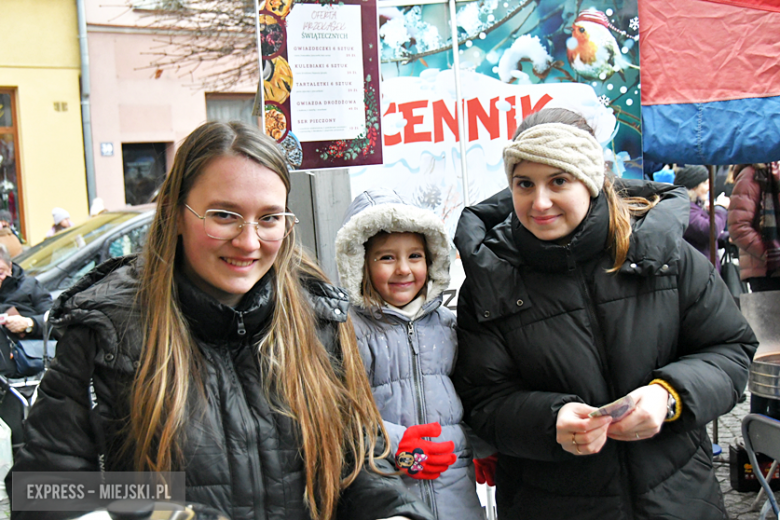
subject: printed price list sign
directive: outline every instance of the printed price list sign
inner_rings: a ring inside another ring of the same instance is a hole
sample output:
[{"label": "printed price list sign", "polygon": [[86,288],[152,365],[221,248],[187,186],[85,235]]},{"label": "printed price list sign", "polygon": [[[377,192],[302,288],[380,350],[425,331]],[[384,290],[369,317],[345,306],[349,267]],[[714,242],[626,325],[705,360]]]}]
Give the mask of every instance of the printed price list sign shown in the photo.
[{"label": "printed price list sign", "polygon": [[361,25],[361,5],[325,5],[296,3],[287,17],[287,48],[288,60],[295,80],[292,87],[290,113],[291,127],[301,142],[344,140],[352,140],[365,131],[366,124],[363,85],[364,76]]}]

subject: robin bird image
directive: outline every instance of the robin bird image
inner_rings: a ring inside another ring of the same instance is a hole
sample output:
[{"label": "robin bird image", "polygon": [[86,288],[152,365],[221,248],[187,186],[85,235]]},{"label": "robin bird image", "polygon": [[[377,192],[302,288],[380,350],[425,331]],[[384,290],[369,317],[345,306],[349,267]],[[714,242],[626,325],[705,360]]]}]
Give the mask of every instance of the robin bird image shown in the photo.
[{"label": "robin bird image", "polygon": [[617,72],[623,77],[623,70],[630,67],[637,68],[624,57],[616,40],[611,31],[615,29],[611,24],[604,13],[595,9],[586,9],[579,14],[572,25],[572,36],[567,42],[567,55],[569,63],[573,70],[581,76],[587,79],[606,80]]}]

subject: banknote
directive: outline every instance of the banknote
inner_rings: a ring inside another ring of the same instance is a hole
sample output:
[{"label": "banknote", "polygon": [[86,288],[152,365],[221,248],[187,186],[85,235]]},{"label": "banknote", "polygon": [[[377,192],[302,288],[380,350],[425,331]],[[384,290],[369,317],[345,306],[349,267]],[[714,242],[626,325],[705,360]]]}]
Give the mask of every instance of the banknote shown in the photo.
[{"label": "banknote", "polygon": [[617,422],[635,408],[635,402],[631,395],[627,395],[613,402],[598,408],[589,414],[589,417],[600,417],[608,415],[613,416],[613,422]]}]

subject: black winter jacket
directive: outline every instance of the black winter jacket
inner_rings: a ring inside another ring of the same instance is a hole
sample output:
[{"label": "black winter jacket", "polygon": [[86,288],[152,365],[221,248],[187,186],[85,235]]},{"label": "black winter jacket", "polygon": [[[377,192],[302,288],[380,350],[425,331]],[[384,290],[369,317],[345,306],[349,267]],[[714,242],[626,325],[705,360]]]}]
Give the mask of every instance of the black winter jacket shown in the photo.
[{"label": "black winter jacket", "polygon": [[[705,425],[733,407],[745,385],[756,339],[723,283],[706,258],[681,239],[690,212],[686,191],[659,184],[621,183],[633,195],[647,196],[657,191],[663,199],[653,210],[634,222],[628,258],[616,274],[606,272],[614,262],[607,249],[608,207],[603,193],[591,203],[591,210],[566,247],[537,239],[521,225],[513,211],[511,193],[507,190],[463,212],[455,238],[467,275],[458,303],[459,357],[453,378],[466,410],[466,422],[498,449],[497,500],[501,519],[726,519],[726,512],[712,468],[711,444]],[[682,415],[650,439],[633,442],[607,441],[600,453],[589,456],[573,456],[556,443],[557,411],[569,401],[602,406],[658,378],[666,381],[681,395]]]},{"label": "black winter jacket", "polygon": [[[273,311],[272,271],[247,294],[236,309],[223,306],[189,283],[183,276],[177,276],[178,297],[192,335],[205,360],[203,369],[206,403],[193,399],[183,450],[187,501],[216,508],[233,519],[301,520],[310,518],[304,503],[305,475],[296,422],[272,409],[260,379],[254,346],[266,329]],[[124,438],[120,429],[128,423],[128,392],[138,361],[143,338],[138,310],[134,305],[141,261],[126,257],[107,261],[58,298],[52,314],[56,324],[66,329],[51,368],[42,381],[37,401],[30,413],[26,427],[26,443],[16,456],[13,471],[97,471],[97,441],[89,417],[88,382],[93,376],[99,409],[107,441],[107,471],[131,471],[133,462],[117,454]],[[404,487],[397,477],[384,477],[365,469],[354,483],[343,491],[338,508],[337,519],[374,520],[402,514],[417,520],[434,518]],[[348,308],[346,296],[334,286],[312,280],[306,284],[320,325],[320,337],[335,361],[339,357],[335,323],[346,319]],[[64,518],[64,514],[34,512],[12,514],[12,518]],[[394,469],[386,460],[379,460],[378,466],[388,473]],[[247,330],[245,336],[238,333],[242,326]],[[6,479],[10,489],[12,474]]]},{"label": "black winter jacket", "polygon": [[0,313],[6,313],[11,307],[15,307],[21,316],[32,318],[35,323],[31,336],[40,337],[44,315],[52,306],[52,298],[49,292],[33,277],[28,277],[20,266],[14,263],[12,267],[12,274],[4,280],[0,286]]},{"label": "black winter jacket", "polygon": [[14,362],[10,357],[11,348],[6,335],[16,340],[23,339],[23,337],[41,339],[42,335],[45,313],[52,308],[52,298],[49,292],[33,277],[28,277],[20,266],[14,263],[12,267],[12,275],[3,280],[0,286],[0,313],[7,313],[12,307],[16,309],[20,315],[32,319],[34,323],[31,333],[20,335],[13,334],[6,329],[0,333],[0,374],[12,377],[18,376]]}]

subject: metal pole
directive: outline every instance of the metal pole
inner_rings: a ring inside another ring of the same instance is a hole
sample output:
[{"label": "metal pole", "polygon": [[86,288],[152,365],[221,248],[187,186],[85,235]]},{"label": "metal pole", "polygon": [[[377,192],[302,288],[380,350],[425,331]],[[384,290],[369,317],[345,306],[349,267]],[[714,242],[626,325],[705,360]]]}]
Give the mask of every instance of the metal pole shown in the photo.
[{"label": "metal pole", "polygon": [[711,264],[716,265],[717,254],[715,220],[715,198],[714,194],[715,178],[715,166],[711,164],[708,168],[709,174],[709,203],[708,207],[709,213],[709,234],[710,256]]},{"label": "metal pole", "polygon": [[[716,265],[717,252],[716,241],[715,216],[714,190],[715,180],[715,166],[711,164],[708,168],[709,174],[709,227],[710,260],[713,265]],[[718,444],[718,419],[717,416],[713,422],[713,432],[712,441],[714,444]]]},{"label": "metal pole", "polygon": [[459,142],[460,157],[462,176],[462,184],[464,207],[470,205],[470,201],[468,185],[468,172],[466,158],[465,128],[461,88],[459,76],[459,50],[457,34],[456,9],[455,8],[456,0],[449,0],[450,21],[453,57],[453,73],[455,82],[456,102],[456,114],[458,122]]},{"label": "metal pole", "polygon": [[84,0],[77,0],[77,7],[78,27],[81,67],[80,73],[81,85],[81,107],[85,162],[88,203],[88,209],[91,205],[93,200],[96,196],[93,143],[91,125],[90,95],[89,56],[87,38],[86,16]]},{"label": "metal pole", "polygon": [[[750,511],[756,511],[760,509],[759,507],[764,499],[764,491],[763,487],[759,487],[758,492],[751,506]],[[770,482],[778,467],[778,460],[774,460],[771,465],[767,473],[766,478],[767,482]],[[755,469],[760,471],[760,468]]]}]

